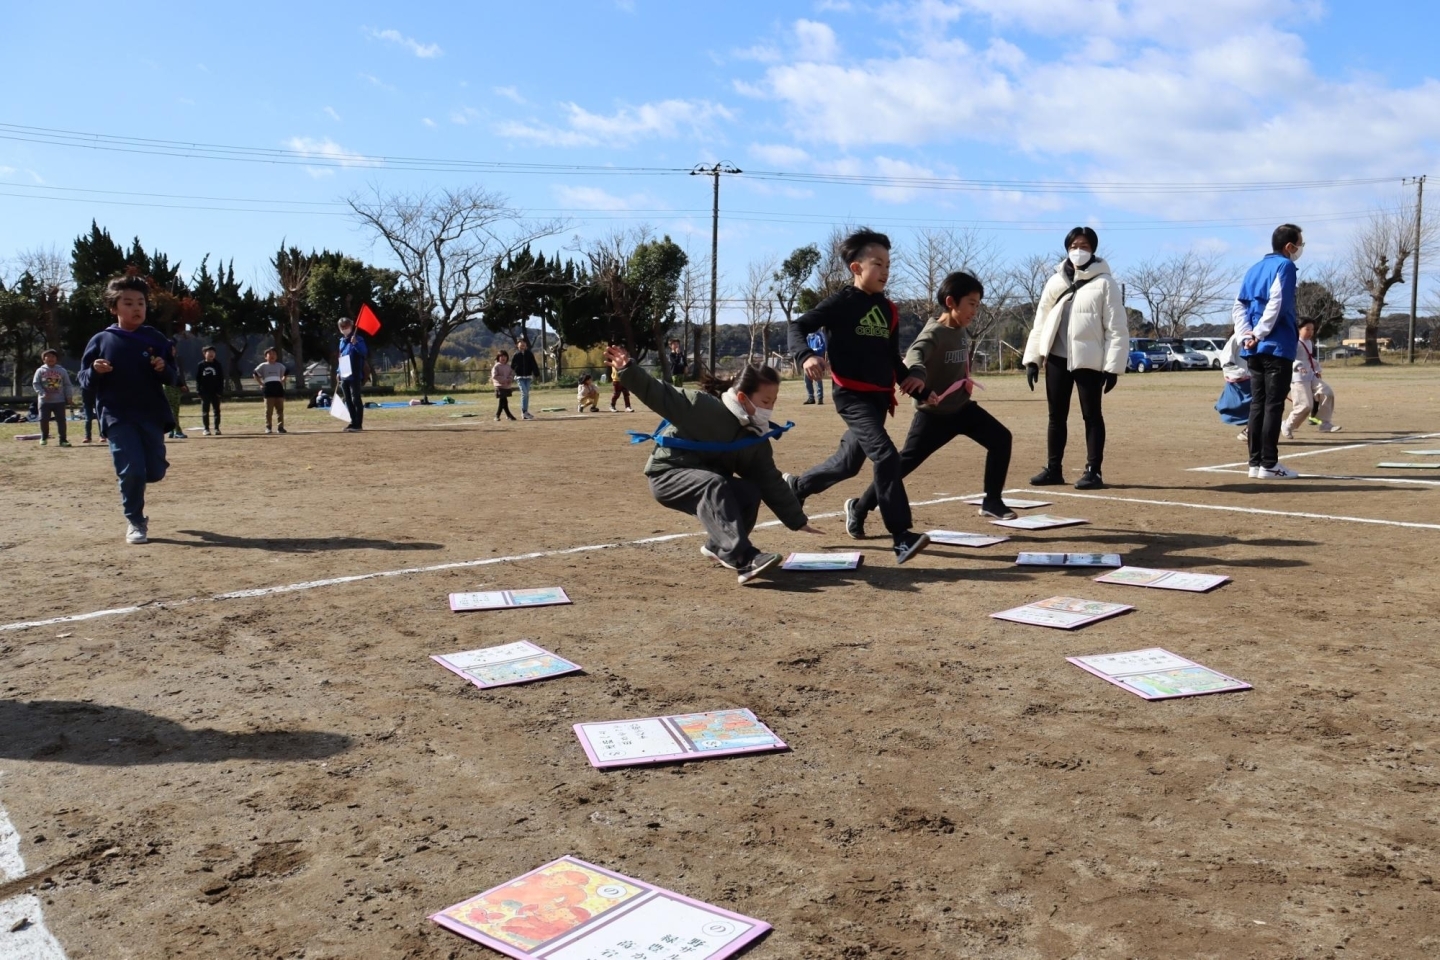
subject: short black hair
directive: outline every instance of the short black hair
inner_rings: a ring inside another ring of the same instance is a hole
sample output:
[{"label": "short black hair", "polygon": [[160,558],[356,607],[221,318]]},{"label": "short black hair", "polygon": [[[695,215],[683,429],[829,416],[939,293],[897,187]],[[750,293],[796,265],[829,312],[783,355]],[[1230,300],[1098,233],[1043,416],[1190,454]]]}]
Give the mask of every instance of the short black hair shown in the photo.
[{"label": "short black hair", "polygon": [[1297,329],[1308,325],[1314,327],[1318,330],[1318,322],[1315,318],[1307,316],[1302,316],[1298,318],[1297,325]]},{"label": "short black hair", "polygon": [[206,344],[202,349],[202,354],[205,352],[218,352],[217,349],[214,345],[210,345]]},{"label": "short black hair", "polygon": [[1089,241],[1092,253],[1097,254],[1099,249],[1098,236],[1095,230],[1088,226],[1078,226],[1071,229],[1066,235],[1064,243],[1064,250],[1069,251],[1074,241],[1082,236]]},{"label": "short black hair", "polygon": [[953,298],[957,303],[966,296],[972,293],[978,293],[983,299],[984,293],[983,285],[979,279],[972,274],[964,271],[956,271],[947,275],[940,284],[936,292],[936,298],[940,307],[945,308],[947,298]]},{"label": "short black hair", "polygon": [[149,303],[149,285],[143,278],[133,275],[122,275],[111,278],[107,283],[103,295],[103,301],[107,309],[114,310],[122,292],[128,291],[139,292],[146,298],[147,308]]},{"label": "short black hair", "polygon": [[852,233],[841,241],[838,248],[838,252],[846,265],[858,262],[865,249],[873,245],[877,245],[888,251],[891,249],[891,242],[887,235],[868,228],[861,228]]},{"label": "short black hair", "polygon": [[1290,244],[1294,244],[1298,246],[1301,242],[1302,228],[1294,224],[1286,223],[1277,227],[1272,235],[1272,251],[1278,254],[1283,254],[1285,247]]}]

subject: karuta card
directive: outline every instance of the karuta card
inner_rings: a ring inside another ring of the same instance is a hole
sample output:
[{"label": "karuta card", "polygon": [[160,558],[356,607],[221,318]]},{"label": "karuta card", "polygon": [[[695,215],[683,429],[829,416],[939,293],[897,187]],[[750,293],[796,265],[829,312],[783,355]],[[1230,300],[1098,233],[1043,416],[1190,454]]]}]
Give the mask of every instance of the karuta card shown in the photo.
[{"label": "karuta card", "polygon": [[1379,468],[1394,469],[1407,469],[1440,470],[1440,461],[1435,462],[1382,462],[1377,465]]},{"label": "karuta card", "polygon": [[566,604],[572,603],[563,588],[552,587],[515,590],[460,593],[449,594],[450,610],[458,612]]},{"label": "karuta card", "polygon": [[432,655],[431,659],[483,689],[497,686],[524,683],[582,670],[579,666],[555,654],[527,641],[518,641],[509,644],[446,655]]},{"label": "karuta card", "polygon": [[1407,455],[1428,456],[1440,456],[1440,450],[1404,450],[1401,452]]},{"label": "karuta card", "polygon": [[[1004,503],[1013,509],[1029,509],[1052,506],[1052,502],[1004,498]],[[984,495],[964,498],[962,502],[974,505],[982,505],[984,501]]]},{"label": "karuta card", "polygon": [[769,924],[604,869],[568,855],[429,917],[434,923],[517,960],[593,960],[640,957],[649,960],[720,960],[735,954],[770,930]]},{"label": "karuta card", "polygon": [[859,551],[853,552],[815,553],[792,553],[783,562],[782,569],[789,570],[827,571],[857,569],[864,559]]},{"label": "karuta card", "polygon": [[1166,699],[1252,689],[1251,685],[1160,648],[1151,648],[1129,652],[1081,657],[1068,657],[1066,661],[1148,700]]},{"label": "karuta card", "polygon": [[1119,554],[1082,553],[1041,553],[1021,552],[1017,558],[1017,565],[1055,566],[1062,567],[1121,567],[1123,563]]},{"label": "karuta card", "polygon": [[1016,529],[1039,530],[1076,525],[1087,524],[1089,520],[1070,518],[1066,518],[1045,514],[1038,514],[1009,520],[1000,520],[990,521],[995,525]]},{"label": "karuta card", "polygon": [[592,765],[601,769],[615,767],[711,758],[739,754],[785,750],[789,747],[746,708],[710,712],[595,723],[576,723],[574,730]]},{"label": "karuta card", "polygon": [[1026,624],[1065,629],[1074,629],[1134,609],[1131,605],[1087,600],[1067,597],[1055,597],[992,614],[992,618]]},{"label": "karuta card", "polygon": [[1096,578],[1095,582],[1191,592],[1206,592],[1228,581],[1228,576],[1125,566]]},{"label": "karuta card", "polygon": [[955,531],[935,530],[927,532],[932,544],[936,544],[969,547],[984,547],[1008,541],[1009,537],[980,535]]}]

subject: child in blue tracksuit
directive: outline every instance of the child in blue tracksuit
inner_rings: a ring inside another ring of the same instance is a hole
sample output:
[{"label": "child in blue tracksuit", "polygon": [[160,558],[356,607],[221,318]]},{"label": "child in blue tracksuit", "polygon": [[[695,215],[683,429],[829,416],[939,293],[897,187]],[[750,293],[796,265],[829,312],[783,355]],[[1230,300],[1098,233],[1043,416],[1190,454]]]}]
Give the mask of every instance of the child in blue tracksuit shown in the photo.
[{"label": "child in blue tracksuit", "polygon": [[112,279],[106,286],[103,300],[117,322],[93,336],[82,355],[81,386],[94,392],[101,436],[108,441],[120,488],[122,508],[128,522],[126,541],[132,544],[148,543],[148,520],[145,513],[145,486],[163,479],[169,466],[165,456],[165,433],[175,427],[172,412],[163,388],[178,382],[178,370],[170,361],[172,343],[156,329],[144,325],[148,300],[148,285],[140,277],[126,276]]}]

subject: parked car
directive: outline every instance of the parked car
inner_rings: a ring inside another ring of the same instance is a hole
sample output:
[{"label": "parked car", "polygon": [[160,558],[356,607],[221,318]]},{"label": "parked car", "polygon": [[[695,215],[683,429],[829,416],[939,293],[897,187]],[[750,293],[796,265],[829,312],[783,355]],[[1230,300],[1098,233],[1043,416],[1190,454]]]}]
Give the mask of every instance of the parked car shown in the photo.
[{"label": "parked car", "polygon": [[1188,338],[1183,341],[1186,347],[1199,353],[1206,358],[1211,369],[1220,369],[1222,365],[1220,357],[1226,342],[1226,338],[1207,338]]},{"label": "parked car", "polygon": [[1333,359],[1342,359],[1356,357],[1362,357],[1366,354],[1363,348],[1347,346],[1341,346],[1330,352],[1329,356]]},{"label": "parked car", "polygon": [[1157,345],[1156,341],[1145,338],[1130,338],[1130,362],[1135,370],[1142,373],[1157,369],[1167,369],[1170,361],[1169,351]]},{"label": "parked car", "polygon": [[1131,349],[1128,354],[1126,372],[1148,372],[1152,367],[1146,353],[1140,350]]},{"label": "parked car", "polygon": [[1166,344],[1172,352],[1173,358],[1171,362],[1171,369],[1188,370],[1198,369],[1202,370],[1211,369],[1210,359],[1199,352],[1184,345]]}]

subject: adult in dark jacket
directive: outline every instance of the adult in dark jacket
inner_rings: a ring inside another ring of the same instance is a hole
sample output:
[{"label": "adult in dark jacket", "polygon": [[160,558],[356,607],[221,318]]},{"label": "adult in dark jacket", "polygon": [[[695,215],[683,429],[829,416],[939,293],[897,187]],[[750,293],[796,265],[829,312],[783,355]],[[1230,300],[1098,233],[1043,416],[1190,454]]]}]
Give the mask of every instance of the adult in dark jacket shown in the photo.
[{"label": "adult in dark jacket", "polygon": [[[343,432],[360,432],[363,428],[364,404],[362,392],[368,354],[368,347],[364,337],[350,318],[342,318],[336,323],[340,336],[339,352],[341,372],[337,379],[340,396],[350,416],[350,423],[343,428]],[[348,365],[348,376],[344,371]]]},{"label": "adult in dark jacket", "polygon": [[165,433],[176,425],[163,388],[178,383],[179,371],[169,361],[173,345],[159,330],[144,325],[148,303],[148,286],[142,278],[128,276],[115,278],[108,282],[102,298],[117,322],[91,337],[82,356],[81,386],[94,392],[101,434],[108,442],[120,489],[122,509],[128,522],[126,540],[132,544],[148,543],[148,519],[145,514],[145,495],[147,484],[160,482],[166,476]]},{"label": "adult in dark jacket", "polygon": [[532,379],[540,374],[539,366],[527,338],[521,335],[516,341],[516,350],[510,361],[516,383],[520,392],[522,419],[527,420],[536,419],[528,410]]},{"label": "adult in dark jacket", "polygon": [[662,505],[699,518],[709,537],[700,552],[737,572],[742,585],[779,562],[779,554],[761,552],[749,541],[763,501],[789,529],[818,533],[809,523],[802,506],[773,462],[769,422],[781,378],[769,367],[747,366],[732,382],[705,377],[701,391],[686,391],[651,378],[620,346],[610,346],[604,355],[620,381],[645,405],[669,421],[644,469],[654,497]]}]

